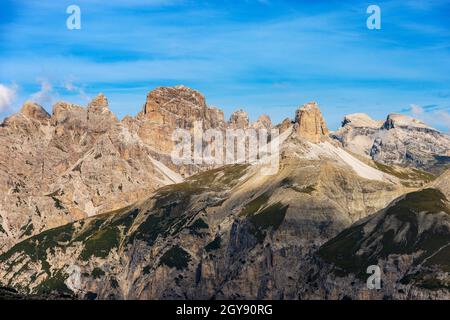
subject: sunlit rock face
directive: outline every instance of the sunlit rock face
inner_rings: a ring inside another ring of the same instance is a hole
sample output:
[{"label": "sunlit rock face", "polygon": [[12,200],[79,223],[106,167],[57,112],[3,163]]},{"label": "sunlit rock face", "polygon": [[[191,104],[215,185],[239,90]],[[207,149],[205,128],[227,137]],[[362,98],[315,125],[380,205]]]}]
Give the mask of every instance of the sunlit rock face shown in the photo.
[{"label": "sunlit rock face", "polygon": [[249,125],[249,119],[248,115],[244,110],[240,109],[232,113],[230,117],[229,123],[229,127],[235,129],[246,129]]},{"label": "sunlit rock face", "polygon": [[174,87],[161,87],[151,91],[148,95],[147,99],[142,111],[137,116],[138,135],[148,145],[168,154],[173,150],[174,143],[172,139],[173,131],[177,129],[185,129],[189,130],[193,129],[196,122],[201,122],[202,129],[217,128],[224,128],[225,124],[223,112],[219,109],[207,106],[204,96],[197,91],[183,86],[178,86]]},{"label": "sunlit rock face", "polygon": [[261,115],[257,120],[257,121],[252,124],[252,128],[257,129],[264,129],[268,130],[272,128],[273,126],[271,120],[269,116],[264,114],[265,115]]},{"label": "sunlit rock face", "polygon": [[[40,106],[32,102],[26,102],[19,112],[4,120],[0,128],[1,153],[0,162],[0,189],[4,195],[0,200],[0,212],[2,223],[0,251],[4,251],[18,241],[48,229],[90,216],[124,207],[148,195],[156,188],[182,180],[173,165],[171,170],[164,163],[171,165],[170,157],[159,156],[164,152],[147,145],[136,132],[129,129],[126,122],[119,122],[115,115],[109,110],[108,100],[103,94],[99,94],[88,104],[87,108],[64,102],[55,102],[51,116]],[[131,124],[137,121],[132,117]]]},{"label": "sunlit rock face", "polygon": [[295,118],[295,130],[299,136],[308,140],[315,143],[323,141],[327,138],[329,132],[327,128],[321,112],[316,102],[311,102],[304,105],[297,110]]}]

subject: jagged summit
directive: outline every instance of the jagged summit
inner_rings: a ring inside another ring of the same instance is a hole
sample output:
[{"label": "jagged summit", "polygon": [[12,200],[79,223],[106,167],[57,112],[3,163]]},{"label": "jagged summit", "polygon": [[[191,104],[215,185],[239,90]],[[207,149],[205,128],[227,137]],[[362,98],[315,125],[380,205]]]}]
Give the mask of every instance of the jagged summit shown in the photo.
[{"label": "jagged summit", "polygon": [[354,153],[359,154],[381,163],[392,165],[404,165],[425,170],[435,174],[439,174],[447,167],[450,162],[450,137],[425,124],[424,122],[406,115],[392,113],[388,115],[385,121],[377,121],[364,114],[359,113],[345,116],[341,128],[331,134],[331,137],[339,141],[344,148]]},{"label": "jagged summit", "polygon": [[256,122],[252,124],[252,127],[256,129],[268,129],[272,128],[272,124],[271,120],[269,116],[265,114],[263,114],[258,118]]},{"label": "jagged summit", "polygon": [[149,92],[142,113],[146,115],[157,112],[161,109],[177,114],[180,114],[179,108],[188,106],[189,108],[204,109],[207,107],[205,97],[200,92],[182,85],[179,85],[174,87],[159,87]]},{"label": "jagged summit", "polygon": [[132,127],[137,127],[137,135],[146,143],[156,149],[168,154],[173,150],[172,133],[176,128],[191,130],[196,122],[201,122],[204,129],[213,128],[221,128],[225,127],[224,115],[221,110],[207,106],[205,98],[201,93],[193,89],[183,86],[176,86],[174,87],[159,87],[149,92],[146,99],[143,109],[134,120],[128,118],[127,121]]},{"label": "jagged summit", "polygon": [[286,131],[287,130],[292,127],[293,123],[292,119],[288,118],[285,118],[281,123],[275,126],[275,127],[279,129],[280,133],[282,133]]},{"label": "jagged summit", "polygon": [[36,103],[31,101],[26,101],[19,112],[21,114],[29,118],[41,121],[45,120],[50,118],[50,116],[47,112],[43,107]]},{"label": "jagged summit", "polygon": [[109,105],[108,101],[106,97],[103,93],[99,93],[96,97],[95,96],[89,104],[88,103],[87,111],[93,113],[104,113],[109,111]]},{"label": "jagged summit", "polygon": [[435,130],[419,120],[406,115],[392,113],[390,114],[389,114],[383,126],[387,130],[399,127],[400,128],[415,128],[424,129]]},{"label": "jagged summit", "polygon": [[67,132],[76,131],[80,134],[84,134],[87,130],[87,123],[86,108],[81,106],[60,101],[54,104],[52,110],[52,115],[51,119],[52,123],[55,127],[55,131],[58,136],[62,135]]},{"label": "jagged summit", "polygon": [[313,101],[309,102],[308,102],[299,107],[299,109],[311,111],[314,110],[319,109],[318,104],[317,102]]},{"label": "jagged summit", "polygon": [[345,116],[343,121],[342,122],[342,127],[347,126],[345,125],[350,125],[354,127],[363,127],[378,128],[382,125],[382,121],[377,121],[373,119],[368,115],[364,113],[356,113],[348,115]]},{"label": "jagged summit", "polygon": [[298,135],[299,136],[308,140],[315,143],[325,140],[327,137],[329,132],[327,128],[321,112],[316,102],[309,102],[300,107],[296,112],[295,119],[295,129]]},{"label": "jagged summit", "polygon": [[231,114],[229,121],[230,126],[234,128],[243,129],[247,128],[249,125],[249,118],[247,113],[243,109],[239,109]]}]

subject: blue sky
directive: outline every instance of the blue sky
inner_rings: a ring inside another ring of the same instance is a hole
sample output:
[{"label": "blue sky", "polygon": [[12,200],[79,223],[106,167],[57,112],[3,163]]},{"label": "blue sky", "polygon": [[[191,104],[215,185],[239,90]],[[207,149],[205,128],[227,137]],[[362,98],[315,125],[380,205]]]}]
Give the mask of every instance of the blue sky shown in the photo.
[{"label": "blue sky", "polygon": [[[0,119],[17,111],[25,100],[34,99],[50,111],[53,103],[61,99],[83,105],[100,91],[109,98],[111,109],[121,118],[127,114],[134,115],[141,110],[146,94],[155,87],[182,84],[196,89],[205,94],[208,103],[224,109],[226,116],[240,107],[247,110],[252,121],[265,112],[275,122],[294,116],[295,108],[308,101],[318,101],[330,128],[336,129],[346,113],[364,112],[377,119],[384,119],[389,112],[399,112],[419,117],[438,129],[449,131],[450,93],[450,0],[418,1],[291,1],[261,0],[210,1],[198,0],[129,0],[125,1],[75,0],[42,0],[38,1],[2,0],[0,15]],[[68,30],[66,26],[66,8],[73,3],[81,8],[81,30]],[[370,30],[366,28],[367,8],[371,3],[381,7],[381,30]]]}]

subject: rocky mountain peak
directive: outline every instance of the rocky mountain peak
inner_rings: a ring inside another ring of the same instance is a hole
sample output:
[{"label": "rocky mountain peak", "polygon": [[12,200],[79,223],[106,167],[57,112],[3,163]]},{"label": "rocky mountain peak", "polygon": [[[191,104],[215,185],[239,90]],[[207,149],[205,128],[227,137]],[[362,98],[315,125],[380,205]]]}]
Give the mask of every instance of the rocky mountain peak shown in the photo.
[{"label": "rocky mountain peak", "polygon": [[428,171],[435,174],[439,174],[448,167],[450,159],[449,145],[450,141],[450,137],[427,125],[421,121],[406,115],[392,113],[388,115],[386,121],[374,121],[367,115],[358,113],[346,116],[341,127],[330,136],[339,141],[343,147],[352,152],[358,154],[368,157],[380,163],[391,165],[402,165],[414,167]]},{"label": "rocky mountain peak", "polygon": [[37,120],[40,121],[45,120],[50,118],[50,116],[45,109],[41,106],[33,102],[29,101],[27,101],[22,107],[20,111],[21,114],[31,119]]},{"label": "rocky mountain peak", "polygon": [[142,111],[137,116],[138,125],[137,133],[142,140],[150,146],[165,153],[170,153],[173,148],[172,134],[175,129],[193,129],[195,122],[202,122],[204,129],[222,127],[224,126],[223,112],[217,109],[208,107],[204,96],[199,92],[193,89],[181,85],[173,87],[160,87],[155,89],[148,93],[147,98]]},{"label": "rocky mountain peak", "polygon": [[159,87],[153,90],[147,95],[147,99],[142,112],[146,115],[159,111],[161,109],[177,114],[184,112],[179,109],[182,108],[188,108],[205,109],[206,107],[205,97],[199,92],[195,90],[181,85],[173,87]]},{"label": "rocky mountain peak", "polygon": [[322,141],[328,136],[329,131],[327,128],[321,112],[316,102],[310,102],[305,104],[296,111],[295,122],[295,129],[298,135],[299,136],[308,140],[315,143]]},{"label": "rocky mountain peak", "polygon": [[79,122],[84,121],[86,117],[85,115],[86,109],[81,106],[61,101],[53,104],[52,115],[52,120],[58,123],[64,123],[68,120],[72,121],[76,119]]},{"label": "rocky mountain peak", "polygon": [[103,93],[99,93],[96,97],[94,97],[90,103],[88,105],[87,111],[90,113],[104,113],[109,111],[109,105],[108,101],[106,97]]},{"label": "rocky mountain peak", "polygon": [[53,116],[58,115],[63,112],[72,111],[79,111],[81,112],[85,109],[81,106],[80,106],[62,101],[61,101],[54,103],[52,110],[52,114],[55,115]]},{"label": "rocky mountain peak", "polygon": [[230,126],[234,128],[243,129],[248,127],[249,123],[249,119],[248,115],[243,109],[239,109],[231,114],[229,121]]},{"label": "rocky mountain peak", "polygon": [[409,128],[428,129],[432,129],[432,128],[426,125],[426,124],[419,120],[406,115],[391,113],[393,114],[389,114],[386,120],[383,125],[384,128],[388,130],[391,129],[399,127],[402,128]]},{"label": "rocky mountain peak", "polygon": [[256,129],[268,129],[272,128],[272,124],[271,120],[269,116],[265,114],[262,114],[258,119],[252,126]]},{"label": "rocky mountain peak", "polygon": [[355,113],[353,114],[347,115],[345,116],[343,121],[342,122],[342,127],[349,125],[355,127],[362,127],[379,128],[382,124],[382,122],[374,120],[371,117],[364,113]]},{"label": "rocky mountain peak", "polygon": [[[304,110],[309,110],[313,111],[320,108],[318,108],[318,103],[314,101],[310,101],[312,102],[308,102],[304,104],[300,107],[298,108]],[[298,109],[297,112],[299,111]]]},{"label": "rocky mountain peak", "polygon": [[278,128],[281,134],[287,130],[291,127],[293,123],[291,119],[289,118],[285,118],[280,124],[276,125],[276,128]]}]

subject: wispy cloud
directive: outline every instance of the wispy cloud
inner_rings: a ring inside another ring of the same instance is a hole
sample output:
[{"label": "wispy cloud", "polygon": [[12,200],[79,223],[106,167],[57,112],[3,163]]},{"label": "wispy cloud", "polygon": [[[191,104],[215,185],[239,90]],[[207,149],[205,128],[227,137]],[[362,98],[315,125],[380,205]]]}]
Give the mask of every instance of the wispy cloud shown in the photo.
[{"label": "wispy cloud", "polygon": [[9,86],[2,84],[0,84],[0,112],[4,112],[9,110],[12,106],[14,101],[15,101],[18,89],[18,86],[15,84]]},{"label": "wispy cloud", "polygon": [[31,95],[30,100],[39,104],[43,106],[49,106],[54,102],[54,98],[53,93],[54,95],[53,87],[50,82],[46,79],[44,78],[40,78],[42,79],[38,79],[40,83],[40,91],[36,92]]},{"label": "wispy cloud", "polygon": [[419,117],[423,115],[424,113],[424,112],[423,108],[415,104],[412,104],[410,107],[410,111],[413,116]]},{"label": "wispy cloud", "polygon": [[440,120],[443,126],[444,126],[447,128],[447,132],[450,132],[450,113],[446,111],[441,110],[436,112],[437,118],[438,116]]},{"label": "wispy cloud", "polygon": [[86,102],[90,100],[90,98],[86,93],[84,88],[83,87],[76,84],[75,83],[73,79],[68,79],[63,85],[64,88],[68,91],[77,93],[82,100],[86,101]]},{"label": "wispy cloud", "polygon": [[417,118],[430,125],[434,127],[443,129],[450,133],[450,113],[444,109],[426,108],[427,106],[423,107],[415,104],[410,105],[410,113],[413,117]]}]

